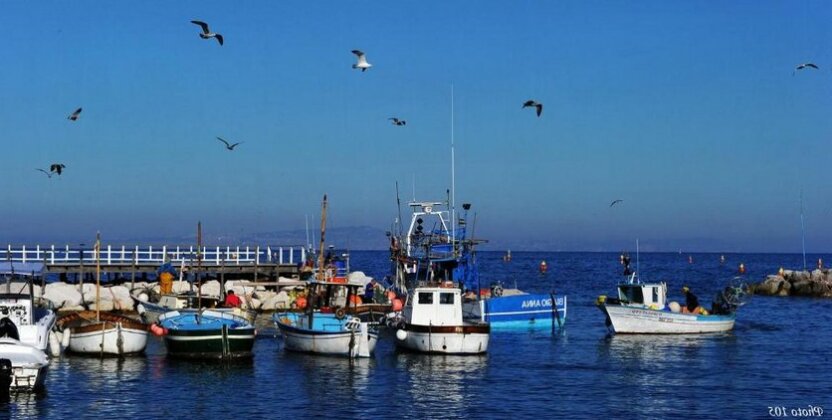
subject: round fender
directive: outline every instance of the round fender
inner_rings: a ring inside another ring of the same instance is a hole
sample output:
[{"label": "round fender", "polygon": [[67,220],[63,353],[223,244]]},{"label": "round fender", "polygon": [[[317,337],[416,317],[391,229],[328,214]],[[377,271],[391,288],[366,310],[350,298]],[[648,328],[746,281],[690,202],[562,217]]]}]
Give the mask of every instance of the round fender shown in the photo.
[{"label": "round fender", "polygon": [[335,315],[336,319],[341,320],[346,316],[346,312],[344,308],[339,308],[335,311]]},{"label": "round fender", "polygon": [[398,329],[396,333],[396,337],[398,340],[403,341],[407,338],[407,331],[406,331],[402,329]]}]

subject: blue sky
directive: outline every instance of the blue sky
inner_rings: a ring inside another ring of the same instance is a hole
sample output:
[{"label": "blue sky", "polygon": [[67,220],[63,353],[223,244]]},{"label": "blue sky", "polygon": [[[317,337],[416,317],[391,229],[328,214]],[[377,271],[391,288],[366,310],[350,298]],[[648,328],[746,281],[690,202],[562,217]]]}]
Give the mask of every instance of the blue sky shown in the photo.
[{"label": "blue sky", "polygon": [[[436,2],[80,2],[5,2],[0,24],[5,36],[0,52],[0,185],[7,200],[0,213],[0,242],[86,239],[99,230],[109,238],[188,235],[201,219],[208,235],[303,228],[305,215],[316,221],[322,194],[329,194],[331,227],[370,226],[386,230],[395,216],[395,181],[399,182],[403,197],[423,199],[442,199],[450,183],[450,86],[455,86],[456,200],[475,203],[478,236],[488,237],[495,249],[618,250],[639,239],[647,250],[800,251],[799,191],[803,189],[808,251],[831,251],[830,146],[832,98],[831,4],[827,2],[520,1]],[[192,19],[204,20],[225,37],[225,46],[200,38]],[[363,74],[351,68],[353,48],[363,50],[374,67]],[[50,180],[33,168],[64,162],[67,172]],[[542,119],[519,107],[528,98],[545,104]],[[246,142],[228,153],[214,137]],[[791,75],[795,64],[809,61],[821,66]],[[386,119],[393,115],[407,120],[407,127],[393,127]],[[65,119],[79,105],[85,109],[77,123]],[[610,209],[613,198],[625,201]]]}]

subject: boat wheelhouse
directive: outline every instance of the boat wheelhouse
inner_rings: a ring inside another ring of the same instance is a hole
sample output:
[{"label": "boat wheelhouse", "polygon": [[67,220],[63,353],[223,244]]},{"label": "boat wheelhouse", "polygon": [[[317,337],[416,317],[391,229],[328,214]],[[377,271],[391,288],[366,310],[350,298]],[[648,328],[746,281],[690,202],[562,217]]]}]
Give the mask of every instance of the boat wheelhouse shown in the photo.
[{"label": "boat wheelhouse", "polygon": [[463,319],[461,290],[449,281],[438,285],[415,288],[403,310],[402,321],[399,325],[396,334],[396,345],[401,349],[425,353],[460,354],[481,354],[487,351],[490,334],[490,324],[477,321],[467,321]]}]

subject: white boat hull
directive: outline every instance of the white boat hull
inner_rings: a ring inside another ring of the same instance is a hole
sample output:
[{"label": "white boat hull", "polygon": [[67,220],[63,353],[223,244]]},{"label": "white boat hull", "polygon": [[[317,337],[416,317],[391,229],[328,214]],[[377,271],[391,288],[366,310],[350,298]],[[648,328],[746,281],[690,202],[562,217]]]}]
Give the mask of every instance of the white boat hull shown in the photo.
[{"label": "white boat hull", "polygon": [[485,331],[467,331],[464,326],[452,327],[428,327],[405,324],[396,334],[396,345],[400,348],[412,351],[426,353],[455,354],[479,354],[487,352],[490,333],[487,324],[482,328],[477,329]]},{"label": "white boat hull", "polygon": [[10,338],[2,338],[0,341],[0,358],[11,360],[12,368],[12,374],[10,390],[15,391],[19,391],[38,390],[43,388],[45,379],[49,364],[49,359],[45,352],[35,347]]},{"label": "white boat hull", "polygon": [[285,348],[290,351],[303,352],[346,357],[371,357],[378,340],[378,334],[369,332],[367,323],[361,323],[356,332],[319,332],[292,327],[277,321],[278,327],[283,337]]},{"label": "white boat hull", "polygon": [[621,334],[631,333],[638,334],[688,334],[722,332],[732,330],[736,319],[733,315],[699,315],[679,313],[613,304],[611,305],[604,304],[599,306],[607,317],[607,325],[614,333]]},{"label": "white boat hull", "polygon": [[145,330],[137,330],[124,327],[118,323],[113,327],[97,331],[75,332],[75,330],[71,331],[69,342],[69,350],[75,353],[88,354],[123,355],[143,352],[147,343],[148,332]]}]

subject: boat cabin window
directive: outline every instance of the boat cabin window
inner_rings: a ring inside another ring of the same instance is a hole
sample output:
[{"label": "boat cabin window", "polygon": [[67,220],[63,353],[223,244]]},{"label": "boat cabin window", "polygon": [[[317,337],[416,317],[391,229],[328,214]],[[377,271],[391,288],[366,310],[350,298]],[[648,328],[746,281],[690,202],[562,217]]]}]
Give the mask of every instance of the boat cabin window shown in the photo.
[{"label": "boat cabin window", "polygon": [[418,298],[418,303],[421,304],[432,304],[433,302],[433,293],[431,292],[420,292]]},{"label": "boat cabin window", "polygon": [[620,299],[629,303],[644,303],[643,292],[641,286],[624,286],[620,288],[621,295]]},{"label": "boat cabin window", "polygon": [[658,287],[652,287],[652,296],[653,294],[652,302],[654,303],[659,302],[659,291]]},{"label": "boat cabin window", "polygon": [[454,304],[454,293],[440,293],[440,304]]}]

